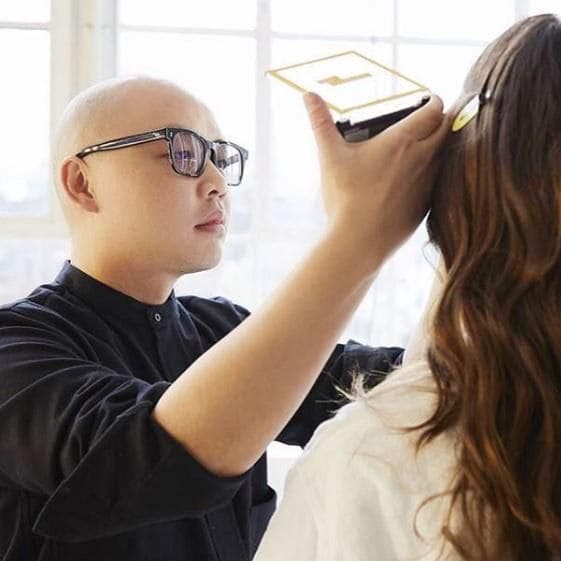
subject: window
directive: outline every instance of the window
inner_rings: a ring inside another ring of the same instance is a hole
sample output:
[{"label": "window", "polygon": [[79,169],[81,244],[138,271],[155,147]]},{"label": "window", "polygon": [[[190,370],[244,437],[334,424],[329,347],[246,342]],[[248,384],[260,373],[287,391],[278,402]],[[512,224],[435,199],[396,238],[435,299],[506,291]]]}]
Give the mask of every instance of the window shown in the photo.
[{"label": "window", "polygon": [[[174,80],[200,96],[213,110],[225,135],[251,150],[245,183],[233,192],[233,221],[223,263],[216,270],[185,277],[178,285],[178,291],[208,295],[223,294],[252,309],[270,293],[318,234],[323,223],[314,146],[301,99],[295,93],[263,76],[266,69],[354,47],[430,86],[449,104],[455,99],[467,71],[487,42],[517,19],[532,13],[558,11],[558,0],[474,0],[460,5],[443,0],[347,0],[343,3],[324,0],[259,0],[198,2],[187,0],[31,0],[0,3],[0,50],[8,55],[0,59],[3,89],[0,119],[6,132],[0,141],[0,300],[8,302],[54,276],[68,252],[68,242],[52,185],[49,166],[49,136],[65,104],[74,94],[96,81],[117,74],[146,73]],[[423,228],[388,263],[360,307],[345,335],[374,345],[405,344],[423,306],[432,275],[433,253],[425,245]]]},{"label": "window", "polygon": [[44,233],[52,222],[54,198],[50,184],[49,139],[53,89],[51,82],[51,57],[52,47],[50,23],[50,2],[45,0],[31,0],[26,2],[10,2],[0,4],[0,52],[5,53],[0,59],[0,72],[2,76],[2,103],[0,107],[0,118],[3,128],[0,145],[0,234],[3,238],[0,244],[0,299],[5,302],[21,295],[35,285],[55,273],[67,242],[56,238],[44,239]]},{"label": "window", "polygon": [[48,211],[48,149],[50,106],[50,42],[48,2],[35,1],[24,4],[6,4],[0,7],[0,52],[5,53],[14,53],[14,56],[1,56],[0,71],[3,78],[2,101],[0,108],[0,121],[5,132],[0,139],[0,217],[37,216],[45,215]]}]

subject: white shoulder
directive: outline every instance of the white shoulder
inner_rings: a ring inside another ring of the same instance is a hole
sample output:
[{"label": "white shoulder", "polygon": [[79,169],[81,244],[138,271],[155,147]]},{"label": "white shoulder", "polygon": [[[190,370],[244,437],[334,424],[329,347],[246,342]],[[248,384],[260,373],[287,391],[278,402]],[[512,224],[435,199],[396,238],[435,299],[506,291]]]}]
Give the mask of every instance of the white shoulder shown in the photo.
[{"label": "white shoulder", "polygon": [[[391,376],[362,399],[343,407],[334,418],[320,426],[300,459],[290,472],[285,493],[299,493],[314,524],[315,548],[319,559],[333,561],[375,558],[382,561],[404,559],[413,554],[420,559],[430,559],[441,530],[448,503],[443,499],[432,501],[418,511],[424,500],[445,491],[449,487],[456,465],[453,436],[445,434],[417,452],[415,444],[419,433],[405,430],[427,419],[434,409],[435,397],[434,386],[424,372],[408,368]],[[415,536],[415,523],[423,538]]]},{"label": "white shoulder", "polygon": [[325,467],[325,458],[330,458],[330,465],[344,467],[353,459],[362,456],[383,458],[385,462],[393,461],[399,464],[415,456],[415,445],[419,432],[409,430],[428,419],[433,412],[436,404],[436,394],[435,385],[427,365],[422,363],[398,370],[364,396],[341,408],[335,416],[318,427],[297,465],[299,469],[316,473],[320,466]]}]

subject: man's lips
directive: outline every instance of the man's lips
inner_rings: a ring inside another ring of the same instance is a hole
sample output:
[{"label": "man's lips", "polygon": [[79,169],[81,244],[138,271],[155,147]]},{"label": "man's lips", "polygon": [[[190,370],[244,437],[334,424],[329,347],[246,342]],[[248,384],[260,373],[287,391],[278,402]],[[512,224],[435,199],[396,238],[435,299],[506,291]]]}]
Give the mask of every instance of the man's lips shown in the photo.
[{"label": "man's lips", "polygon": [[224,214],[220,211],[215,211],[202,222],[196,225],[196,228],[202,228],[215,226],[224,225]]}]

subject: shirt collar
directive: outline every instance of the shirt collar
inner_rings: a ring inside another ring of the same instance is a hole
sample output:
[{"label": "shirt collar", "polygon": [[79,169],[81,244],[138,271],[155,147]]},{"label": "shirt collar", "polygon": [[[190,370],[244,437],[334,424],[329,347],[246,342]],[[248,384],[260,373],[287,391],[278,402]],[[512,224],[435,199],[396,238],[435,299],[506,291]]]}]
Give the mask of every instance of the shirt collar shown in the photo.
[{"label": "shirt collar", "polygon": [[65,287],[73,294],[101,315],[128,319],[133,320],[147,319],[156,326],[162,326],[167,324],[178,316],[178,305],[174,290],[165,302],[160,305],[149,305],[110,287],[82,271],[67,261],[55,279],[57,283]]}]

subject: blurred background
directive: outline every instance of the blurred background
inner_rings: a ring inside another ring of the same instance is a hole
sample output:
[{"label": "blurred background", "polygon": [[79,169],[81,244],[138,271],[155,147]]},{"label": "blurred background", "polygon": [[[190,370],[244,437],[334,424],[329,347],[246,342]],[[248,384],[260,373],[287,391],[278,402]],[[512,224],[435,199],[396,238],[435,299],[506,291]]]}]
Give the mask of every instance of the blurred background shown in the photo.
[{"label": "blurred background", "polygon": [[[300,95],[264,74],[269,69],[354,48],[430,87],[450,105],[460,91],[464,75],[486,44],[516,20],[531,14],[559,11],[559,0],[473,0],[458,2],[447,0],[162,0],[6,0],[0,1],[0,73],[2,80],[0,115],[0,303],[21,297],[39,284],[50,281],[68,256],[69,244],[52,185],[49,163],[49,138],[65,105],[75,94],[99,80],[118,75],[142,73],[174,80],[204,100],[214,112],[225,136],[249,149],[250,157],[244,184],[231,190],[233,215],[223,263],[215,270],[184,277],[175,291],[210,296],[221,294],[251,309],[257,307],[294,265],[317,236],[323,224],[315,150]],[[384,268],[344,335],[372,345],[405,345],[427,297],[436,257],[427,244],[423,225]],[[282,493],[282,479],[296,452],[281,446],[272,446],[271,477]]]}]

